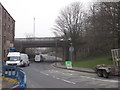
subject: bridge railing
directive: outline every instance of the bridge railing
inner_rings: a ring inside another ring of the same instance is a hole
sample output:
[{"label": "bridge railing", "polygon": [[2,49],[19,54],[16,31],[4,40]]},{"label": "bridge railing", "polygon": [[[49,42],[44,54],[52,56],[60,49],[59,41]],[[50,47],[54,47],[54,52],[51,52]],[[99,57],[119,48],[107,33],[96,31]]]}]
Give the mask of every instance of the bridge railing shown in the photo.
[{"label": "bridge railing", "polygon": [[48,37],[40,38],[36,38],[32,37],[34,38],[15,38],[15,40],[24,41],[34,41],[32,40],[37,41],[55,41],[57,39],[55,38],[54,38],[50,37],[52,38]]},{"label": "bridge railing", "polygon": [[19,89],[26,90],[26,85],[27,87],[26,82],[26,75],[24,71],[22,69],[15,66],[4,66],[3,64],[3,75],[4,77],[14,79],[20,83],[16,85],[9,89],[10,90]]}]

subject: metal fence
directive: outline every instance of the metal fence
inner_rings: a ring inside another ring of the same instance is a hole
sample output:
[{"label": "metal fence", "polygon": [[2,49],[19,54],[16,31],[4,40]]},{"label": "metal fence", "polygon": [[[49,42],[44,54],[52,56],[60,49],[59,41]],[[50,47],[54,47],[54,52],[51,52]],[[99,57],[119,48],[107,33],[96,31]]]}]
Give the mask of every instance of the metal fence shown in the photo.
[{"label": "metal fence", "polygon": [[27,87],[26,82],[26,75],[24,71],[20,68],[15,66],[3,66],[3,76],[7,78],[15,79],[16,80],[20,83],[19,84],[14,86],[15,87],[13,87],[8,90],[16,90],[14,89],[21,90],[26,90],[26,85]]}]

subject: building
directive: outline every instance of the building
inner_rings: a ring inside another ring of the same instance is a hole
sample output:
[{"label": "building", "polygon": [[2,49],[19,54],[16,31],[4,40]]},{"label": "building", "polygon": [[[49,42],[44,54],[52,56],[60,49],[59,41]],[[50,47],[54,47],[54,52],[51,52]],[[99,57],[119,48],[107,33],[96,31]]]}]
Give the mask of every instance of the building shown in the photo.
[{"label": "building", "polygon": [[0,2],[0,60],[5,60],[7,53],[9,52],[9,48],[14,46],[14,42],[15,30],[15,21],[12,17]]}]

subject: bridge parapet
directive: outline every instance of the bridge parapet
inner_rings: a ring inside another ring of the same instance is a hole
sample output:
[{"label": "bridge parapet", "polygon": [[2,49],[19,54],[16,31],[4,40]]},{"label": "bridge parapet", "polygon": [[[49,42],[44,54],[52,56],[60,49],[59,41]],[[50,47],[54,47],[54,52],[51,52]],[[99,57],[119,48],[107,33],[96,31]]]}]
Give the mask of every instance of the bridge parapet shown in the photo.
[{"label": "bridge parapet", "polygon": [[[44,37],[42,38],[15,38],[16,41],[54,41],[59,40],[54,37]],[[60,39],[60,38],[59,37],[59,39]]]}]

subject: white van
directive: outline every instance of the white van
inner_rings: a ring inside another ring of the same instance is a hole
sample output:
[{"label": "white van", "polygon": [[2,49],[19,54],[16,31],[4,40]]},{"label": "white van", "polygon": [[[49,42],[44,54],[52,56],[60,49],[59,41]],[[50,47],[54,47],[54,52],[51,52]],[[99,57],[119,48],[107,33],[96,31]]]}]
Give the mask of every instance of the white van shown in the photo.
[{"label": "white van", "polygon": [[30,64],[30,62],[27,54],[21,53],[21,62],[22,66],[29,66]]},{"label": "white van", "polygon": [[27,54],[22,54],[19,52],[9,52],[7,56],[8,60],[7,58],[6,65],[10,65],[21,66],[26,66],[30,64],[30,62],[29,62]]},{"label": "white van", "polygon": [[35,55],[35,61],[38,62],[42,62],[44,59],[42,55],[38,54],[39,55]]}]

